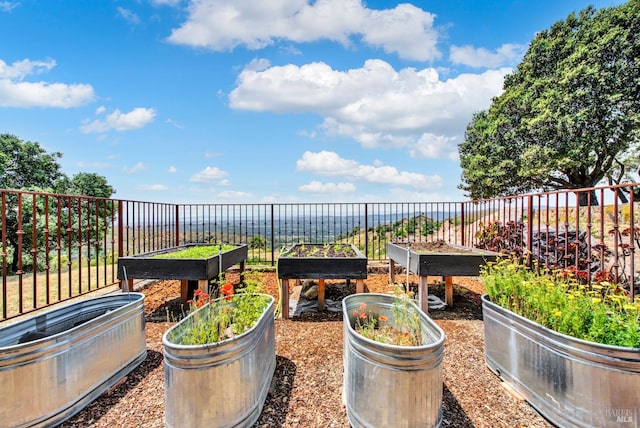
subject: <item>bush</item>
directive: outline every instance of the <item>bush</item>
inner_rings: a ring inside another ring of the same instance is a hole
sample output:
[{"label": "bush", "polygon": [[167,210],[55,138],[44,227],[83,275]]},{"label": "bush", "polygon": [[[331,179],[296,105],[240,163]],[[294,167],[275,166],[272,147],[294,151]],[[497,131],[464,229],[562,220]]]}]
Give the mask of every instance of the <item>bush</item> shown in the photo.
[{"label": "bush", "polygon": [[482,267],[480,275],[490,300],[502,307],[560,333],[584,340],[609,345],[628,347],[640,347],[640,299],[630,302],[622,287],[606,281],[594,283],[590,286],[580,283],[571,270],[530,269],[521,263],[519,259],[512,257],[491,262]]}]

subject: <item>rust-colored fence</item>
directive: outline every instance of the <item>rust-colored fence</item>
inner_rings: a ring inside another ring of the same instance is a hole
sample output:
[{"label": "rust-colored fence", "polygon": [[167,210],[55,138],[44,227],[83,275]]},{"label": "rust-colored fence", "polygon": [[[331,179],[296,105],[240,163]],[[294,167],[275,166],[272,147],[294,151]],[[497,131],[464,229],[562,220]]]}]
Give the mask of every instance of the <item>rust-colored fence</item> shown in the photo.
[{"label": "rust-colored fence", "polygon": [[281,249],[295,243],[349,242],[359,247],[371,262],[386,262],[386,243],[402,241],[425,242],[441,240],[451,243],[525,255],[549,265],[573,269],[588,281],[597,276],[624,284],[633,298],[637,291],[635,248],[639,246],[640,207],[636,203],[639,183],[629,185],[523,195],[479,201],[445,202],[258,204],[172,204],[5,190],[0,190],[2,286],[0,298],[0,321],[117,283],[117,257],[133,255],[189,243],[249,244],[249,263],[274,264]]}]

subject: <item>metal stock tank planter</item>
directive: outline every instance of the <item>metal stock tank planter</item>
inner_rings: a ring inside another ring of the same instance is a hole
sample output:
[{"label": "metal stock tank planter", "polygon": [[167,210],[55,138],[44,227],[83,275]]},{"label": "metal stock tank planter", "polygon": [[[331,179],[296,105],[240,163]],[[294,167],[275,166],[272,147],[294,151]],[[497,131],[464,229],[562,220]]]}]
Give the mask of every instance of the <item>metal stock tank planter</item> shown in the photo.
[{"label": "metal stock tank planter", "polygon": [[[408,305],[398,308],[395,295],[368,293],[347,296],[343,301],[344,345],[344,399],[350,424],[354,427],[392,426],[397,427],[440,427],[442,417],[443,385],[441,367],[444,351],[445,334],[440,327],[436,324],[411,301]],[[364,309],[368,320],[388,321],[390,327],[406,334],[406,330],[399,327],[399,319],[407,315],[414,317],[419,326],[420,346],[403,346],[372,340],[356,330],[359,322],[364,316]],[[399,314],[398,310],[406,311]]]},{"label": "metal stock tank planter", "polygon": [[137,293],[122,293],[108,295],[84,300],[39,314],[0,329],[0,390],[2,394],[2,404],[0,408],[0,425],[14,427],[51,426],[59,424],[68,419],[116,383],[146,358],[146,348],[144,310],[144,295]]},{"label": "metal stock tank planter", "polygon": [[487,365],[543,415],[556,425],[565,427],[640,427],[640,349],[606,345],[585,341],[555,332],[495,304],[485,294],[482,298],[484,323],[485,357]]},{"label": "metal stock tank planter", "polygon": [[259,317],[252,327],[233,337],[210,343],[198,344],[185,344],[185,338],[194,333],[199,323],[215,325],[213,311],[227,303],[231,306],[220,308],[222,314],[239,305],[238,301],[227,301],[230,296],[214,300],[193,312],[165,333],[163,337],[165,369],[165,423],[167,427],[197,427],[212,426],[221,427],[250,426],[259,418],[276,367],[274,321],[274,297],[262,294],[252,294],[253,299],[261,299]]}]

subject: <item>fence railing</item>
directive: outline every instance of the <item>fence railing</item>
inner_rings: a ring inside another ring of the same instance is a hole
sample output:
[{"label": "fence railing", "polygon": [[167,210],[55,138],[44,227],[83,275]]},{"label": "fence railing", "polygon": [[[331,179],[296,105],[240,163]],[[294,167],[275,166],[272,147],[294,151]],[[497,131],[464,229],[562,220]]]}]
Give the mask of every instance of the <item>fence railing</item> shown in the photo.
[{"label": "fence railing", "polygon": [[571,268],[588,280],[597,275],[625,285],[632,299],[638,291],[636,248],[640,246],[640,210],[636,202],[640,184],[622,185],[522,195],[478,201],[439,202],[255,204],[173,204],[52,194],[0,189],[2,288],[0,299],[0,321],[20,315],[72,297],[117,284],[117,258],[192,243],[249,244],[248,263],[275,264],[280,250],[295,243],[349,242],[360,248],[371,262],[386,262],[386,243],[402,241],[421,242],[445,241],[452,244],[520,254],[554,267]]}]

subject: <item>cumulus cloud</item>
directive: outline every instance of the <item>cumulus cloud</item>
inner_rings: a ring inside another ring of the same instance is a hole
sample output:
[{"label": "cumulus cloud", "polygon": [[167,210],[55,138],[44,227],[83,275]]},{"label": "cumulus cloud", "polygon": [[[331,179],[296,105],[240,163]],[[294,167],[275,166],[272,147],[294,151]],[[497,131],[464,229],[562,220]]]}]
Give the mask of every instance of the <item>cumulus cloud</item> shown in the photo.
[{"label": "cumulus cloud", "polygon": [[31,75],[45,74],[56,66],[56,61],[52,59],[41,61],[33,61],[25,59],[9,64],[0,59],[0,107],[53,107],[64,108],[77,107],[92,101],[95,96],[92,86],[87,84],[75,84],[53,83],[42,81],[34,82],[24,81]]},{"label": "cumulus cloud", "polygon": [[205,169],[191,176],[190,179],[191,182],[198,182],[205,183],[213,181],[219,181],[224,184],[228,184],[228,181],[224,179],[228,174],[227,172],[220,169],[216,167],[207,166]]},{"label": "cumulus cloud", "polygon": [[[156,115],[155,109],[138,107],[127,113],[123,113],[118,108],[109,114],[103,119],[97,119],[92,121],[85,119],[79,129],[84,133],[100,133],[112,130],[117,131],[127,131],[141,128],[152,122]],[[97,116],[105,113],[105,108],[99,107],[96,111]]]},{"label": "cumulus cloud", "polygon": [[328,40],[347,46],[357,39],[370,46],[376,47],[405,59],[427,61],[436,59],[441,55],[437,48],[438,33],[433,26],[435,15],[407,3],[400,4],[392,9],[377,10],[366,7],[361,0],[273,0],[258,2],[251,0],[201,0],[190,3],[188,19],[178,28],[174,29],[168,39],[172,43],[208,48],[217,51],[230,51],[241,45],[253,50],[260,49],[280,41],[301,43]]},{"label": "cumulus cloud", "polygon": [[459,64],[477,68],[485,67],[488,68],[494,68],[504,66],[514,66],[522,59],[527,48],[525,45],[515,44],[504,44],[492,52],[484,48],[475,48],[469,45],[461,46],[451,46],[450,51],[450,61],[455,64]]},{"label": "cumulus cloud", "polygon": [[136,186],[137,190],[148,191],[161,191],[168,190],[168,186],[160,184],[152,184],[150,185],[142,185]]},{"label": "cumulus cloud", "polygon": [[398,171],[395,167],[378,164],[374,165],[364,165],[354,160],[341,158],[337,153],[328,151],[314,152],[307,151],[303,155],[296,163],[296,170],[302,172],[308,172],[324,176],[343,177],[347,179],[364,181],[374,183],[389,185],[399,185],[420,188],[437,188],[442,186],[442,179],[439,175],[428,176],[423,174],[403,171]]},{"label": "cumulus cloud", "polygon": [[139,16],[132,11],[128,9],[118,6],[117,9],[118,15],[130,24],[131,24],[135,25],[140,23],[140,19]]},{"label": "cumulus cloud", "polygon": [[299,186],[298,190],[302,192],[313,193],[353,193],[356,189],[355,184],[346,182],[336,183],[329,182],[323,183],[319,181],[314,180],[309,183]]},{"label": "cumulus cloud", "polygon": [[142,162],[138,162],[132,167],[124,167],[123,170],[126,174],[134,174],[143,170],[147,168],[146,167]]},{"label": "cumulus cloud", "polygon": [[439,147],[437,152],[445,157],[450,158],[474,112],[488,108],[493,97],[501,93],[504,76],[512,69],[489,70],[478,74],[462,74],[443,81],[435,68],[407,68],[396,70],[387,62],[377,59],[365,61],[363,67],[343,71],[334,69],[321,61],[303,65],[266,66],[262,61],[258,68],[255,61],[243,70],[238,77],[236,86],[229,96],[230,106],[235,109],[257,111],[294,112],[308,112],[325,117],[320,128],[327,134],[352,138],[364,147],[410,147],[413,155],[431,157],[436,147],[425,147],[425,140],[437,140],[448,147]]},{"label": "cumulus cloud", "polygon": [[175,173],[177,172],[177,168],[176,167],[172,165],[173,166],[169,166],[168,170],[166,171],[170,173]]},{"label": "cumulus cloud", "polygon": [[0,11],[9,13],[15,8],[19,6],[20,4],[19,2],[1,1],[0,2]]},{"label": "cumulus cloud", "polygon": [[217,196],[221,198],[232,199],[249,199],[253,197],[251,193],[239,191],[234,191],[228,190],[230,191],[224,191],[217,194]]}]

